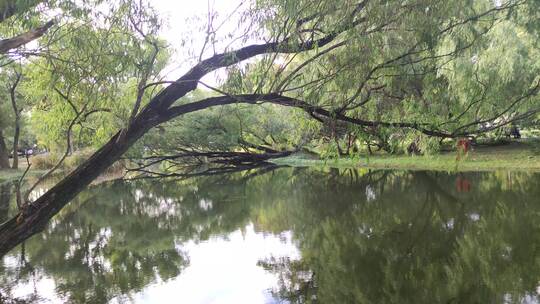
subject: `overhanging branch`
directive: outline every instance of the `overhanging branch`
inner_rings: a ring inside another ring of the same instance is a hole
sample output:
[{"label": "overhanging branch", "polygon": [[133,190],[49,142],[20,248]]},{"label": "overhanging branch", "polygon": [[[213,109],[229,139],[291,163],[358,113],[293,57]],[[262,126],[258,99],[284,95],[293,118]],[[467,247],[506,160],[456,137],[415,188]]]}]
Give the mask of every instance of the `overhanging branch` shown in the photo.
[{"label": "overhanging branch", "polygon": [[31,30],[27,32],[11,38],[0,40],[0,54],[4,54],[13,49],[15,49],[24,45],[43,36],[48,30],[48,29],[54,25],[54,21],[51,20],[41,27]]},{"label": "overhanging branch", "polygon": [[212,97],[192,103],[171,107],[166,113],[162,115],[160,123],[170,120],[178,116],[212,107],[240,103],[253,104],[270,103],[302,109],[311,115],[321,116],[327,118],[331,118],[350,123],[356,125],[374,127],[380,126],[383,127],[408,128],[417,130],[427,135],[439,137],[451,137],[451,133],[435,130],[429,130],[427,124],[423,124],[407,122],[390,122],[372,121],[355,118],[336,112],[330,111],[320,107],[312,105],[304,101],[298,99],[277,94],[243,94],[245,95],[225,96]]}]

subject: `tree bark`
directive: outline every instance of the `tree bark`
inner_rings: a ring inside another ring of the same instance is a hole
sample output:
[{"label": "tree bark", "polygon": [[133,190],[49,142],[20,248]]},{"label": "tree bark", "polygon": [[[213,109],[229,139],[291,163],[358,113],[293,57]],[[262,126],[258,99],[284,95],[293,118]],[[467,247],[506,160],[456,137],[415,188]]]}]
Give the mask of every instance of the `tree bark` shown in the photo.
[{"label": "tree bark", "polygon": [[15,130],[13,140],[13,153],[12,168],[14,169],[18,169],[18,152],[17,154],[19,144],[20,130],[20,120],[18,115],[15,120]]},{"label": "tree bark", "polygon": [[128,129],[123,129],[110,139],[108,143],[101,148],[92,156],[74,171],[52,188],[34,202],[24,205],[20,213],[0,226],[0,256],[4,255],[19,244],[33,235],[43,230],[50,219],[56,214],[70,201],[96,178],[124,154],[151,126],[142,124],[136,122]]},{"label": "tree bark", "polygon": [[11,192],[12,188],[11,184],[7,183],[3,183],[5,184],[0,184],[0,222],[4,222],[8,217],[9,205],[11,198]]},{"label": "tree bark", "polygon": [[2,129],[0,129],[0,169],[8,169],[10,168],[9,161],[9,152],[6,145],[4,138]]},{"label": "tree bark", "polygon": [[4,54],[13,49],[18,48],[26,44],[43,36],[54,23],[53,21],[50,21],[41,27],[31,30],[27,32],[11,38],[0,40],[0,54]]},{"label": "tree bark", "polygon": [[20,130],[20,111],[17,106],[16,99],[16,89],[19,82],[21,78],[21,74],[17,73],[15,81],[10,88],[10,94],[11,102],[15,117],[14,128],[15,129],[13,139],[13,156],[12,169],[18,169],[18,152],[17,154],[19,144]]}]

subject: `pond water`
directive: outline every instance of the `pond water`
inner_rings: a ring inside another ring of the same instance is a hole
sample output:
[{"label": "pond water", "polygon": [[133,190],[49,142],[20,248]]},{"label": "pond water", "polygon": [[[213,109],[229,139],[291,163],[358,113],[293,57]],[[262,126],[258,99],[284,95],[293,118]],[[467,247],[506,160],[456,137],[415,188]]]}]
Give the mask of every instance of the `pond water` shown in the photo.
[{"label": "pond water", "polygon": [[[472,173],[453,174],[438,172],[377,171],[342,169],[279,168],[176,181],[164,180],[116,181],[94,186],[83,193],[50,222],[46,230],[12,251],[0,261],[0,292],[3,298],[42,303],[444,303],[540,303],[540,174],[509,172]],[[5,220],[15,207],[9,186],[1,186],[0,191],[0,221]]]}]

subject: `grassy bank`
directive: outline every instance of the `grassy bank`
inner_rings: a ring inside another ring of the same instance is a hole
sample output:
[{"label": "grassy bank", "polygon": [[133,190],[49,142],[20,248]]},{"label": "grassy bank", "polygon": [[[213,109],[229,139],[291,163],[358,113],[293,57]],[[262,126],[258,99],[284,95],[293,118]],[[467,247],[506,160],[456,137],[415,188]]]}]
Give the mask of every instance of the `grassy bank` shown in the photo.
[{"label": "grassy bank", "polygon": [[[435,170],[444,171],[482,171],[501,170],[540,171],[540,140],[522,140],[496,145],[485,145],[475,146],[466,158],[456,162],[456,152],[444,152],[436,155],[426,156],[419,156],[378,154],[369,156],[323,160],[307,154],[298,154],[274,160],[274,163],[283,165],[296,166],[332,167],[343,168],[359,167],[379,169]],[[28,174],[29,178],[36,177],[44,173],[58,161],[58,155],[41,155],[31,158],[32,168]],[[86,150],[85,153],[77,153],[69,157],[58,171],[58,174],[73,169],[89,156]],[[0,170],[0,184],[7,182],[18,180],[24,172],[24,164],[21,169],[17,170]],[[109,171],[113,173],[123,171],[123,166],[118,163]]]},{"label": "grassy bank", "polygon": [[[0,170],[0,184],[11,182],[19,180],[24,173],[26,166],[20,166],[23,168],[16,169],[12,169]],[[46,170],[29,170],[28,174],[27,172],[26,178],[31,178],[36,177],[46,172]]]},{"label": "grassy bank", "polygon": [[[49,153],[37,155],[30,157],[31,168],[28,172],[25,178],[29,179],[40,176],[56,165],[56,164],[60,158],[60,154]],[[0,170],[0,184],[19,180],[24,173],[27,166],[26,159],[20,157],[19,164],[19,169],[8,169]],[[71,169],[77,166],[85,156],[80,153],[75,153],[75,154],[67,158],[60,168],[58,169],[57,173]]]},{"label": "grassy bank", "polygon": [[443,152],[436,155],[424,156],[420,156],[377,154],[376,155],[353,158],[345,158],[326,160],[319,159],[303,154],[295,155],[273,161],[277,164],[296,166],[322,166],[343,168],[346,167],[362,167],[379,169],[383,168],[390,169],[427,170],[452,171],[480,171],[503,170],[517,170],[540,171],[540,141],[515,141],[504,144],[494,145],[477,146],[469,153],[467,157],[459,161],[456,161],[456,152]]},{"label": "grassy bank", "polygon": [[[56,165],[62,156],[60,153],[46,153],[45,154],[41,154],[30,157],[31,168],[28,172],[26,178],[35,178],[45,173]],[[59,168],[55,171],[55,175],[61,176],[66,173],[74,169],[85,161],[93,152],[93,150],[87,149],[85,150],[77,151],[66,158]],[[12,169],[0,170],[0,184],[18,180],[23,175],[26,168],[26,160],[21,158],[18,170]],[[119,161],[106,171],[106,174],[115,174],[123,170],[123,166]]]}]

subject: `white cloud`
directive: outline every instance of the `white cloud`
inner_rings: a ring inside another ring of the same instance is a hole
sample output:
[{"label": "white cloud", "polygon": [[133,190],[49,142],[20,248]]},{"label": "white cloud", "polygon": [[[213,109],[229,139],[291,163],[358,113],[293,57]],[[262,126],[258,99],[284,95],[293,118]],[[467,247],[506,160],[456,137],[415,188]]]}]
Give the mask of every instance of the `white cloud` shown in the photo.
[{"label": "white cloud", "polygon": [[192,242],[182,245],[182,250],[187,252],[190,260],[190,266],[183,271],[180,276],[167,282],[161,282],[149,287],[132,297],[134,303],[202,303],[206,304],[221,303],[239,304],[244,303],[269,303],[274,302],[270,293],[271,288],[277,287],[277,277],[258,266],[257,262],[271,256],[278,257],[288,256],[292,259],[298,259],[300,254],[297,248],[293,245],[290,233],[285,233],[282,237],[270,235],[266,236],[262,233],[255,233],[252,223],[245,228],[243,233],[239,230],[229,235],[225,238],[213,238],[208,241],[197,244]]}]

